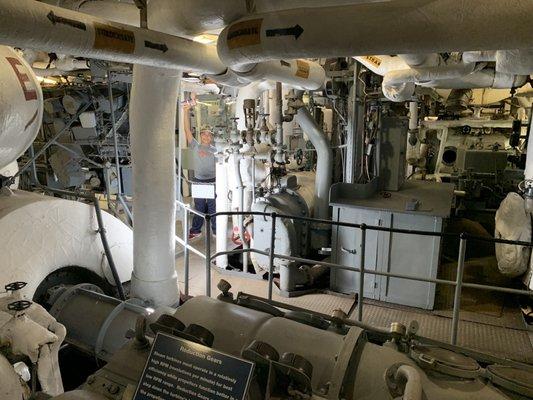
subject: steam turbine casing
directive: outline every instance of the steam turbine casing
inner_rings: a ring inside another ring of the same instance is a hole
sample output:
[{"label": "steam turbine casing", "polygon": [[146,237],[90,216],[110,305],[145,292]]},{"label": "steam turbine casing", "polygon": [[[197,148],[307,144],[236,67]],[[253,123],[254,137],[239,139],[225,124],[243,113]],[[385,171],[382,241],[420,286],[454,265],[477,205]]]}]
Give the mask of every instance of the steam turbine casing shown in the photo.
[{"label": "steam turbine casing", "polygon": [[[274,213],[281,215],[304,217],[310,217],[313,201],[312,192],[303,188],[296,190],[286,188],[259,199],[252,206],[252,212]],[[291,256],[304,256],[308,254],[309,244],[310,225],[308,222],[289,218],[277,218],[275,236],[275,253]],[[270,217],[254,216],[252,247],[262,251],[270,251],[272,225]],[[269,256],[253,253],[252,260],[255,266],[265,270],[269,268]],[[290,261],[277,258],[273,263],[276,268],[289,265]]]}]

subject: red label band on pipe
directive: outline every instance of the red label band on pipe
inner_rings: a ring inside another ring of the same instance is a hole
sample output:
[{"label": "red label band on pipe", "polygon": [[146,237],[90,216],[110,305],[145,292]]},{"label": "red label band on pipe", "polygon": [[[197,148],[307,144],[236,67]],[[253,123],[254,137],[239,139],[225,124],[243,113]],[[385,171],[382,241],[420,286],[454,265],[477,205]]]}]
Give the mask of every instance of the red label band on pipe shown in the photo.
[{"label": "red label band on pipe", "polygon": [[236,23],[229,28],[227,36],[227,44],[229,49],[233,49],[261,44],[261,28],[263,19],[255,19]]},{"label": "red label band on pipe", "polygon": [[37,100],[37,91],[31,87],[31,81],[24,66],[19,59],[12,57],[6,57],[6,59],[9,63],[13,69],[18,79],[22,89],[26,101]]}]

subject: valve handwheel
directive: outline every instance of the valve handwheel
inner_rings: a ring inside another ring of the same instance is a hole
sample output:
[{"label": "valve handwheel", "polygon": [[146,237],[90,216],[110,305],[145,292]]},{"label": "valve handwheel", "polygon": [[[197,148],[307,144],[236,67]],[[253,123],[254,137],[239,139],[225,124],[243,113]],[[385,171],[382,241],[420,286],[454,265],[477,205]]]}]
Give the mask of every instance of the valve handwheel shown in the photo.
[{"label": "valve handwheel", "polygon": [[26,282],[18,281],[14,281],[16,282],[12,282],[4,286],[5,290],[8,291],[16,291],[21,289],[25,287],[27,284]]},{"label": "valve handwheel", "polygon": [[8,310],[15,311],[22,311],[29,308],[32,304],[32,302],[30,301],[24,300],[20,300],[8,304],[7,306]]}]

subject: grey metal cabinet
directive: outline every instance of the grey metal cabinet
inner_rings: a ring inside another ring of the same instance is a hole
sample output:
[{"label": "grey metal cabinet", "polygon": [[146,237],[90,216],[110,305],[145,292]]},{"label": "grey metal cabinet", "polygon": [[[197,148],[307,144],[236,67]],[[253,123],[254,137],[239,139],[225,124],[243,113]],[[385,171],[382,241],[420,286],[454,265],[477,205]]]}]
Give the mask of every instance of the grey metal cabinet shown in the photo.
[{"label": "grey metal cabinet", "polygon": [[[405,230],[413,230],[438,233],[442,231],[444,218],[448,217],[451,206],[453,188],[444,184],[410,183],[406,190],[392,193],[389,198],[361,199],[332,199],[333,219],[338,221]],[[438,271],[441,238],[437,236],[417,235],[384,231],[367,230],[365,252],[365,270],[435,279]],[[364,297],[392,303],[427,309],[433,309],[435,294],[435,284],[378,275],[365,274]],[[356,228],[333,227],[332,258],[335,263],[358,268],[360,264],[361,240],[361,230]],[[359,273],[339,269],[330,271],[330,287],[333,291],[350,294],[359,292]],[[405,211],[405,204],[412,199],[420,200],[421,209],[414,211]]]},{"label": "grey metal cabinet", "polygon": [[[367,230],[365,252],[365,270],[386,272],[428,278],[436,278],[438,267],[440,247],[440,238],[382,231]],[[435,284],[369,274],[365,274],[364,297],[399,304],[428,309],[432,309],[434,304]],[[438,217],[397,213],[345,207],[334,207],[334,215],[339,221],[402,229],[440,232],[442,225],[442,218]],[[359,268],[361,248],[361,230],[356,228],[338,227],[333,233],[334,262],[347,266]],[[359,273],[345,270],[333,270],[331,276],[331,290],[343,293],[357,293],[359,285]]]},{"label": "grey metal cabinet", "polygon": [[[360,268],[361,241],[361,229],[344,227],[339,227],[334,232],[333,238],[336,258],[335,262],[346,266]],[[337,220],[361,224],[363,223],[373,226],[377,226],[381,225],[383,219],[387,217],[387,213],[378,212],[374,213],[368,213],[364,210],[347,208],[335,208],[333,213],[337,214]],[[332,290],[343,293],[352,293],[357,291],[359,286],[359,273],[345,270],[332,270],[331,281]],[[366,236],[365,270],[376,270],[376,266],[382,262],[383,256],[379,253],[382,247],[379,244],[382,238],[378,231],[368,231]],[[379,295],[379,277],[369,274],[365,276],[364,289],[364,293],[365,297],[374,298]]]},{"label": "grey metal cabinet", "polygon": [[[380,266],[382,271],[392,273],[433,279],[437,277],[441,241],[440,237],[414,235],[399,233],[383,232],[383,248],[388,255]],[[379,299],[387,302],[428,309],[432,309],[434,305],[435,289],[435,284],[389,277],[380,276],[380,290]],[[432,216],[392,213],[390,222],[386,225],[400,229],[435,232],[440,232],[442,228],[442,218]]]}]

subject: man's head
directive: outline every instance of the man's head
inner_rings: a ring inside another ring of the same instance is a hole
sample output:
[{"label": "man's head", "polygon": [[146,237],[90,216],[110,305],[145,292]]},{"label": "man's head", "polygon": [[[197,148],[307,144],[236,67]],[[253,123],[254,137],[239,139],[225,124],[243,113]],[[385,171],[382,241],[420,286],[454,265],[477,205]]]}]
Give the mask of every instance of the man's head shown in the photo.
[{"label": "man's head", "polygon": [[200,143],[204,145],[209,145],[211,144],[213,140],[213,136],[212,132],[209,127],[205,127],[200,130]]}]

